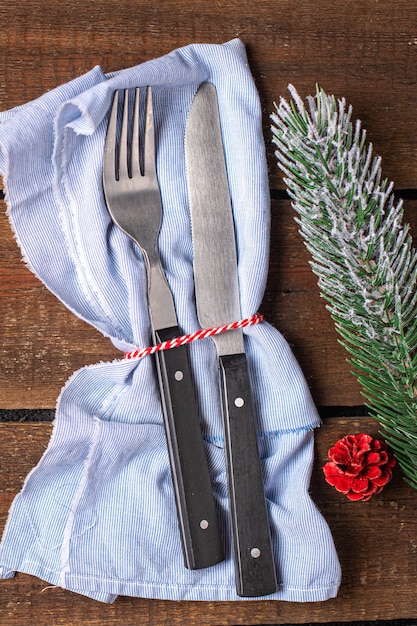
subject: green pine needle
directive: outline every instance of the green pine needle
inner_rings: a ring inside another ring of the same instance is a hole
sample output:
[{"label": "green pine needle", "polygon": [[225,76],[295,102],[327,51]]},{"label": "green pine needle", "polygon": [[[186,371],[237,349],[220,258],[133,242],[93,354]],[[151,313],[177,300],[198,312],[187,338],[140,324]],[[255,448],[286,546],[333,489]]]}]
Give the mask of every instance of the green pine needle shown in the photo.
[{"label": "green pine needle", "polygon": [[366,134],[359,121],[352,123],[352,107],[347,107],[344,99],[338,100],[317,88],[315,97],[308,97],[306,106],[291,85],[291,102],[281,99],[271,117],[273,141],[277,148],[276,156],[296,212],[301,234],[312,257],[311,266],[318,279],[318,284],[341,339],[350,356],[349,360],[360,383],[369,409],[383,427],[384,436],[390,445],[411,487],[417,488],[417,307],[417,256],[407,224],[403,224],[403,204],[393,198],[393,184],[382,178],[380,158],[373,156],[372,145],[366,142]]}]

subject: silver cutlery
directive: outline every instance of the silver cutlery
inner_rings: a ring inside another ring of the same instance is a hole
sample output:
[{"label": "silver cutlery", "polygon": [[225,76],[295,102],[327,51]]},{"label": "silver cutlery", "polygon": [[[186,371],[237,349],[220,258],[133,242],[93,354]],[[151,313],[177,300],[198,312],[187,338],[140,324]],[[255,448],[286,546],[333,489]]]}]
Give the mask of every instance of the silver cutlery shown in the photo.
[{"label": "silver cutlery", "polygon": [[[195,290],[198,318],[203,329],[241,320],[234,223],[224,155],[216,91],[212,84],[205,83],[198,89],[192,104],[186,127],[185,148],[194,251]],[[218,354],[220,386],[222,399],[230,510],[237,593],[242,596],[263,596],[277,591],[276,574],[271,545],[270,530],[254,422],[249,379],[242,330],[235,329],[213,337]]]},{"label": "silver cutlery", "polygon": [[[143,255],[147,271],[148,301],[152,330],[152,340],[155,345],[182,335],[178,325],[174,300],[166,279],[159,255],[158,240],[162,217],[162,207],[156,165],[153,107],[151,89],[147,87],[143,151],[139,126],[141,110],[139,88],[135,92],[132,115],[129,106],[128,91],[115,93],[109,121],[104,153],[103,178],[104,193],[110,215],[119,228],[138,245]],[[188,356],[188,349],[186,345],[156,353],[157,373],[161,391],[165,427],[178,515],[179,525],[186,567],[193,569],[211,566],[223,560],[223,548],[217,518],[217,514],[202,437],[197,406]],[[122,108],[121,129],[118,133],[118,108]],[[141,153],[143,153],[143,166],[141,169]]]}]

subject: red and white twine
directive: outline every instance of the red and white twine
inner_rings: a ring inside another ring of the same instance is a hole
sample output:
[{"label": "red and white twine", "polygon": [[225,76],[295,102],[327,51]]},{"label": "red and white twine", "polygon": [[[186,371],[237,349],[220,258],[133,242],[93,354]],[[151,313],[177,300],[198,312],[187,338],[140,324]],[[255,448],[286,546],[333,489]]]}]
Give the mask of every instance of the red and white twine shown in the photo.
[{"label": "red and white twine", "polygon": [[156,345],[143,348],[139,348],[124,354],[124,359],[139,359],[145,356],[154,354],[159,351],[166,350],[174,348],[191,343],[191,342],[220,334],[231,330],[242,329],[248,326],[257,324],[263,321],[264,316],[258,313],[250,317],[221,326],[205,329],[201,329],[195,332],[174,338]]}]

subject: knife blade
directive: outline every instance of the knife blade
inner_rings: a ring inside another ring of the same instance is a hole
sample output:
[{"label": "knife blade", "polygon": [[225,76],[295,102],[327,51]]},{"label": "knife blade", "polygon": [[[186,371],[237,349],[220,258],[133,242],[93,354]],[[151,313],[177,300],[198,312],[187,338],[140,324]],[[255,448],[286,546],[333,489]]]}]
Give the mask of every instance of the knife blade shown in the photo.
[{"label": "knife blade", "polygon": [[[186,166],[194,251],[194,271],[197,314],[202,328],[218,326],[241,319],[235,233],[230,194],[226,169],[216,90],[211,83],[202,83],[193,100],[187,122],[185,140]],[[230,513],[237,593],[241,596],[264,596],[277,591],[276,575],[271,543],[270,530],[255,428],[249,378],[242,330],[237,329],[213,337],[218,356],[220,390],[222,401]]]}]

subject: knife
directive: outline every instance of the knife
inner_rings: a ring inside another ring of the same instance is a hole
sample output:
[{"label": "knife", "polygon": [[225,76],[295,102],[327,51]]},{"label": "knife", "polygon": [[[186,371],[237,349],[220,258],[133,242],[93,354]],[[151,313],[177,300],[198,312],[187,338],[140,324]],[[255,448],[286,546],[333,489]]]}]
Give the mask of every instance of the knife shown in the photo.
[{"label": "knife", "polygon": [[[185,147],[188,188],[193,238],[195,291],[198,320],[203,329],[234,322],[241,319],[234,224],[223,147],[216,90],[211,83],[202,83],[193,100],[186,126]],[[222,401],[230,513],[237,593],[241,596],[264,596],[275,592],[277,588],[275,566],[272,551],[269,525],[254,421],[249,379],[242,330],[237,329],[212,337],[218,353],[220,390]]]}]

